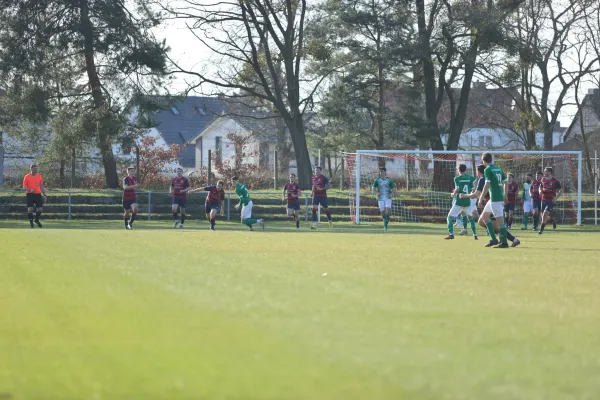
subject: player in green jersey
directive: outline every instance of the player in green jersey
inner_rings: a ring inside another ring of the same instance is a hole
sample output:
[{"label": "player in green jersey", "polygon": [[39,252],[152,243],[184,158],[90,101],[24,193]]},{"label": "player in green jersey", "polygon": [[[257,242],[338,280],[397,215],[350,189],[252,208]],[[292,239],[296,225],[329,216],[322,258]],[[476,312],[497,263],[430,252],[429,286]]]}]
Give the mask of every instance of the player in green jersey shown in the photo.
[{"label": "player in green jersey", "polygon": [[[475,179],[472,175],[466,174],[467,166],[464,164],[460,164],[457,169],[458,175],[454,179],[455,188],[452,192],[451,195],[454,200],[454,203],[447,217],[448,227],[448,236],[444,239],[454,239],[453,224],[455,219],[462,215],[463,223],[463,234],[466,234],[467,216],[471,217],[471,204],[470,199],[460,197],[460,193],[467,195],[471,193]],[[474,221],[471,225],[475,240],[477,240]]]},{"label": "player in green jersey", "polygon": [[235,209],[239,209],[241,205],[241,222],[249,227],[250,232],[255,230],[252,225],[258,223],[264,229],[264,221],[261,219],[252,219],[252,212],[253,204],[248,191],[246,187],[239,182],[239,177],[235,176],[231,180],[232,186],[233,184],[235,188],[235,192],[239,198],[239,203],[235,205]]},{"label": "player in green jersey", "polygon": [[392,199],[394,195],[394,189],[395,187],[393,182],[387,175],[387,171],[385,167],[381,167],[379,170],[380,177],[375,180],[372,186],[373,191],[377,194],[379,208],[382,216],[384,227],[384,232],[387,231],[388,224],[390,219],[390,215],[392,203]]},{"label": "player in green jersey", "polygon": [[[484,171],[485,184],[479,199],[479,206],[483,205],[485,196],[489,190],[490,196],[490,201],[486,204],[482,214],[479,220],[480,225],[486,227],[490,235],[491,239],[486,247],[496,246],[498,248],[508,248],[507,237],[507,229],[504,223],[504,196],[503,183],[508,179],[501,168],[493,164],[492,154],[487,152],[482,155],[482,162],[486,167]],[[494,224],[491,219],[492,215],[496,218],[496,222],[500,233],[500,242],[496,237]]]}]

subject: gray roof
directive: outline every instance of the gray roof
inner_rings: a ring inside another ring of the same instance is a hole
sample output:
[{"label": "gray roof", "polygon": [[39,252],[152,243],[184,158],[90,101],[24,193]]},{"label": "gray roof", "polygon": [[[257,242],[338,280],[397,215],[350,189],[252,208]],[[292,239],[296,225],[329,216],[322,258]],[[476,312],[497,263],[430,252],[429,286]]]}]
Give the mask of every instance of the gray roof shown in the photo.
[{"label": "gray roof", "polygon": [[179,161],[182,166],[187,167],[195,167],[195,147],[186,143],[201,132],[220,115],[224,111],[226,106],[224,101],[218,98],[212,97],[207,97],[189,96],[166,107],[167,108],[154,114],[152,117],[156,123],[156,127],[168,145],[176,144],[185,146],[185,150],[181,155]]}]

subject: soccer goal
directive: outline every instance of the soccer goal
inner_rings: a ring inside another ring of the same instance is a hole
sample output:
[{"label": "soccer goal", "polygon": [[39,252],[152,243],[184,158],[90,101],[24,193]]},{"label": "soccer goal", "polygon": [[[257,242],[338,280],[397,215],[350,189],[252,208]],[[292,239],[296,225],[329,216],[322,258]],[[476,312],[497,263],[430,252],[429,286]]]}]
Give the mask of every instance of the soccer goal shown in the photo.
[{"label": "soccer goal", "polygon": [[[380,223],[381,219],[377,201],[372,186],[379,173],[379,168],[385,166],[389,177],[394,181],[396,193],[392,203],[391,220],[403,222],[445,222],[447,214],[452,205],[450,193],[454,187],[453,181],[458,164],[467,165],[467,173],[476,176],[476,167],[480,162],[482,151],[430,151],[408,150],[359,150],[355,153],[346,153],[345,158],[349,191],[350,214],[353,222],[360,224]],[[505,172],[514,174],[515,181],[519,186],[516,208],[513,218],[515,222],[521,223],[523,215],[522,201],[523,187],[527,174],[533,174],[549,166],[553,168],[555,177],[562,185],[563,195],[557,200],[554,214],[560,224],[574,224],[581,225],[582,155],[581,151],[488,151],[494,155],[494,163],[500,166]]]}]

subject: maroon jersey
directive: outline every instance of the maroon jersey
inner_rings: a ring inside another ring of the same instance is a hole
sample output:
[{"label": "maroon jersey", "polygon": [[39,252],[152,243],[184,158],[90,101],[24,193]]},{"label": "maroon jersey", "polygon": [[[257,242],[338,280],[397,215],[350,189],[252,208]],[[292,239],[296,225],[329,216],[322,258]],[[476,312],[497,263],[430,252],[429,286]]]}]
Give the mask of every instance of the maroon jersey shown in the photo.
[{"label": "maroon jersey", "polygon": [[178,199],[186,199],[187,192],[183,192],[181,191],[190,187],[190,186],[188,178],[184,177],[175,177],[172,181],[171,185],[173,189],[173,198]]},{"label": "maroon jersey", "polygon": [[207,195],[206,199],[206,203],[209,203],[220,204],[221,201],[225,199],[225,191],[222,189],[218,190],[217,186],[208,186],[203,188],[204,190],[209,192]]},{"label": "maroon jersey", "polygon": [[312,196],[315,197],[326,197],[326,191],[325,186],[329,183],[328,178],[323,175],[318,175],[320,176],[313,176],[312,179],[312,185],[313,187],[312,192]]},{"label": "maroon jersey", "polygon": [[554,178],[542,178],[541,185],[542,190],[542,194],[541,198],[542,202],[553,202],[556,196],[557,190],[561,189],[560,183]]},{"label": "maroon jersey", "polygon": [[[136,199],[136,196],[135,189],[124,189],[123,198],[123,200],[132,200]],[[123,186],[132,186],[136,184],[137,182],[135,177],[132,177],[126,176],[123,181]]]},{"label": "maroon jersey", "polygon": [[287,199],[288,203],[295,203],[299,201],[298,195],[299,195],[301,191],[300,186],[296,183],[286,183],[284,187],[284,189],[287,193]]},{"label": "maroon jersey", "polygon": [[540,201],[541,197],[540,198],[539,190],[541,183],[541,181],[535,180],[534,179],[531,185],[531,199],[535,201]]},{"label": "maroon jersey", "polygon": [[507,183],[507,199],[508,203],[515,204],[516,204],[516,201],[518,189],[518,185],[515,183]]}]

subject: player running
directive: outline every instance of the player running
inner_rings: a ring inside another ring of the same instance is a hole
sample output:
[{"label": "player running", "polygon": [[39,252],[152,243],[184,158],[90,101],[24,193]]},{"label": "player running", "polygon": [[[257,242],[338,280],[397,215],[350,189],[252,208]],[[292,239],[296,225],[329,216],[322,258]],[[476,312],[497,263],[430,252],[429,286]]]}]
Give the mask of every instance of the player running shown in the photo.
[{"label": "player running", "polygon": [[133,229],[133,223],[135,220],[138,210],[138,206],[137,202],[135,189],[141,186],[137,182],[135,175],[135,171],[136,171],[134,167],[129,167],[127,170],[127,176],[123,180],[123,191],[124,189],[122,204],[123,202],[124,216],[124,220],[125,228],[129,230]]},{"label": "player running", "polygon": [[300,224],[299,215],[300,206],[299,201],[299,197],[301,193],[300,187],[296,181],[296,174],[289,174],[289,182],[284,185],[282,198],[282,202],[286,202],[286,196],[287,198],[287,203],[286,210],[288,216],[294,218],[296,225],[297,230]]},{"label": "player running", "polygon": [[[472,175],[466,174],[467,166],[464,164],[460,164],[457,169],[458,175],[454,179],[455,189],[451,192],[451,196],[454,200],[454,203],[447,217],[449,235],[445,239],[450,240],[454,239],[454,219],[458,219],[461,214],[463,215],[463,231],[466,231],[466,220],[470,211],[471,203],[469,198],[461,197],[460,194],[467,195],[471,193],[475,179]],[[476,232],[474,229],[474,224],[472,224],[473,235],[476,237]]]},{"label": "player running", "polygon": [[317,211],[319,206],[322,206],[327,216],[330,230],[332,228],[332,218],[327,206],[327,195],[326,191],[330,188],[329,180],[326,176],[322,175],[322,169],[318,165],[315,169],[315,174],[312,178],[312,224],[311,229],[315,230],[317,222]]},{"label": "player running", "polygon": [[504,207],[507,223],[507,229],[510,230],[512,226],[513,217],[517,200],[518,184],[514,182],[514,174],[510,173],[509,172],[507,182],[504,182],[504,191],[506,195],[504,202]]},{"label": "player running", "polygon": [[533,176],[530,174],[526,174],[526,181],[523,185],[522,203],[523,213],[523,225],[522,230],[528,230],[528,225],[529,217],[533,208],[530,190],[532,185]]},{"label": "player running", "polygon": [[[187,198],[187,193],[191,190],[188,178],[183,176],[183,170],[180,166],[177,170],[177,176],[173,178],[168,192],[173,195],[172,204],[172,212],[174,220],[173,228],[176,228],[179,223],[179,228],[183,229],[184,227]],[[178,215],[179,210],[181,214],[181,220]]]},{"label": "player running", "polygon": [[[467,195],[460,194],[460,197],[464,197],[473,198],[477,199],[481,194],[485,184],[485,176],[484,178],[485,165],[481,164],[477,166],[477,178],[478,176],[477,184],[474,190],[471,194]],[[507,240],[512,241],[511,247],[516,247],[520,244],[520,240],[507,231]],[[495,232],[498,233],[500,232],[496,223],[495,219],[493,219]],[[486,225],[482,223],[480,218],[479,223],[484,229],[488,229]],[[472,216],[477,217],[477,209]],[[488,198],[489,201],[489,195]]]},{"label": "player running", "polygon": [[[26,202],[28,214],[28,218],[30,223],[30,228],[34,228],[34,221],[40,229],[42,226],[40,219],[43,209],[43,205],[47,198],[43,178],[38,172],[38,168],[36,164],[32,164],[30,167],[30,173],[26,174],[24,177],[22,185],[26,192]],[[35,220],[34,217],[34,211],[35,213]]]},{"label": "player running", "polygon": [[255,231],[252,225],[258,223],[262,227],[263,231],[265,226],[263,219],[252,219],[252,213],[253,203],[250,197],[249,193],[247,189],[244,185],[239,182],[239,176],[234,176],[231,180],[232,185],[235,187],[235,192],[239,199],[239,203],[234,206],[236,210],[241,207],[241,222],[249,227],[249,231]]},{"label": "player running", "polygon": [[[544,171],[544,178],[542,178],[539,191],[541,196],[541,206],[543,211],[541,227],[538,234],[542,234],[548,221],[552,218],[551,213],[554,207],[556,201],[560,196],[562,192],[562,188],[560,182],[553,177],[553,169],[550,167],[546,167]],[[554,229],[557,227],[554,221],[553,221]]]},{"label": "player running", "polygon": [[190,192],[203,191],[208,191],[205,202],[205,213],[206,217],[210,222],[210,230],[215,231],[216,217],[218,212],[223,218],[224,214],[224,203],[225,199],[224,182],[221,180],[219,180],[216,185],[213,185],[191,190]]},{"label": "player running", "polygon": [[531,185],[530,190],[531,199],[533,211],[533,231],[538,231],[538,225],[540,217],[541,207],[541,198],[540,191],[541,181],[543,177],[543,173],[540,171],[536,172],[536,176]]},{"label": "player running", "polygon": [[387,175],[387,171],[385,167],[381,167],[379,170],[379,177],[374,182],[372,186],[373,191],[375,192],[377,196],[379,209],[382,216],[384,227],[383,229],[386,233],[389,222],[392,203],[392,199],[395,195],[394,191],[395,187],[393,182]]},{"label": "player running", "polygon": [[[503,203],[504,201],[503,182],[506,181],[506,176],[500,167],[493,164],[493,159],[491,153],[486,152],[482,156],[483,163],[486,167],[484,171],[485,183],[479,199],[479,205],[483,204],[485,195],[490,191],[490,199],[487,203],[480,218],[480,224],[485,224],[492,240],[485,247],[497,246],[495,248],[508,248],[507,237],[507,229],[503,218],[504,207]],[[490,218],[494,216],[500,232],[500,242],[496,237],[494,224]]]}]

